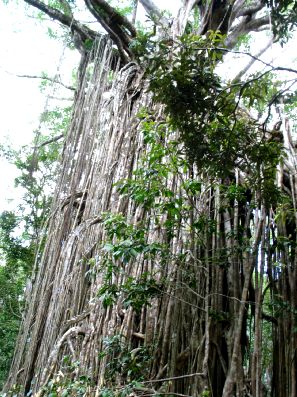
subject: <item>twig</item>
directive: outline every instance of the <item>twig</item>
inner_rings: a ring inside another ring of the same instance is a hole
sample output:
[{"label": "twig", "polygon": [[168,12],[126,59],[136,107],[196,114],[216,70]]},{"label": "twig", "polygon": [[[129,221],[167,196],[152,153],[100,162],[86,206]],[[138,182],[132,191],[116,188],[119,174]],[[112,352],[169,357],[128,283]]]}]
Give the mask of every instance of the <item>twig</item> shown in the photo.
[{"label": "twig", "polygon": [[188,374],[174,377],[165,378],[161,379],[155,379],[147,381],[141,382],[144,384],[148,383],[163,382],[168,381],[181,379],[193,377],[197,376],[201,376],[204,377],[205,375],[205,373],[201,372],[197,373]]},{"label": "twig", "polygon": [[48,77],[47,76],[29,75],[24,75],[14,74],[9,72],[5,72],[12,75],[13,75],[17,77],[24,78],[38,79],[47,80],[53,83],[55,83],[59,84],[65,88],[70,90],[75,91],[75,88],[71,86],[66,85],[59,80],[60,79]]},{"label": "twig", "polygon": [[243,76],[251,67],[256,61],[258,61],[260,56],[264,54],[263,53],[267,51],[268,48],[272,45],[273,41],[273,39],[271,39],[266,45],[266,46],[259,51],[250,61],[244,68],[244,69],[239,72],[233,80],[232,82],[235,83],[235,82],[239,82]]},{"label": "twig", "polygon": [[256,55],[252,55],[251,53],[243,51],[238,51],[226,48],[220,47],[196,47],[195,49],[198,51],[203,51],[207,50],[219,51],[233,54],[244,55],[248,56],[268,67],[272,69],[269,71],[286,71],[297,74],[297,69],[290,68],[278,66],[274,66],[270,63],[266,62],[261,59]]}]

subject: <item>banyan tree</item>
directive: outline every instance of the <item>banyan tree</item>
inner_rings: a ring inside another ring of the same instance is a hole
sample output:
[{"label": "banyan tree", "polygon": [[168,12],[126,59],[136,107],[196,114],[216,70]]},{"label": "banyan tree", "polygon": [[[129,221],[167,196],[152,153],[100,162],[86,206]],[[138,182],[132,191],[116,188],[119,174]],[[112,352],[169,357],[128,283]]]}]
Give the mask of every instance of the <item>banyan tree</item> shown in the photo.
[{"label": "banyan tree", "polygon": [[[176,18],[167,17],[151,0],[133,0],[127,14],[106,0],[84,0],[81,4],[103,28],[97,31],[76,19],[76,1],[64,0],[55,1],[23,0],[66,28],[81,56],[72,118],[61,157],[60,169],[41,252],[37,257],[22,323],[9,376],[5,388],[7,395],[32,396],[252,396],[297,397],[297,261],[296,206],[297,196],[296,155],[286,103],[294,103],[294,86],[297,70],[264,63],[256,47],[245,70],[238,70],[234,61],[234,74],[231,80],[220,77],[218,69],[230,53],[240,53],[238,44],[247,35],[267,30],[272,40],[285,42],[295,22],[296,6],[295,1],[183,0]],[[150,19],[150,30],[144,30],[135,23],[138,7],[143,7]],[[252,64],[259,71],[252,75],[247,73]],[[273,86],[273,74],[284,83]]]}]

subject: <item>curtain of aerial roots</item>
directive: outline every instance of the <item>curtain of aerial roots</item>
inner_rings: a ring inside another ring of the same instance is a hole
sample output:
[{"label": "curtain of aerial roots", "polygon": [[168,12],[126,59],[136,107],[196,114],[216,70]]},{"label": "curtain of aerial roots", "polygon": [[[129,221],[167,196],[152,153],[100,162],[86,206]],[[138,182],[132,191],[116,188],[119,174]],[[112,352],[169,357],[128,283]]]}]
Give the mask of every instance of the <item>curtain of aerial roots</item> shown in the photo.
[{"label": "curtain of aerial roots", "polygon": [[[57,186],[43,258],[34,279],[12,367],[6,388],[10,388],[15,384],[24,386],[27,394],[30,390],[42,396],[41,388],[52,379],[68,376],[62,365],[63,356],[80,363],[71,375],[72,379],[81,375],[88,375],[92,381],[88,395],[99,395],[101,387],[112,387],[106,373],[107,364],[112,358],[110,353],[104,356],[104,338],[121,335],[122,340],[131,350],[145,345],[149,347],[152,359],[147,363],[145,378],[145,393],[179,393],[196,396],[207,390],[214,396],[223,396],[263,395],[263,376],[261,350],[264,324],[267,330],[265,338],[273,337],[273,379],[265,381],[273,387],[275,397],[295,396],[296,376],[296,335],[293,331],[296,314],[292,308],[296,308],[296,281],[295,250],[290,244],[276,245],[278,237],[296,238],[294,213],[288,222],[280,216],[278,230],[274,217],[275,212],[260,205],[257,210],[250,210],[248,204],[258,193],[247,194],[246,202],[226,201],[219,183],[213,187],[207,181],[198,197],[188,197],[190,209],[185,219],[181,219],[178,227],[169,243],[162,227],[156,227],[150,214],[131,200],[118,194],[114,183],[123,178],[131,177],[145,149],[141,132],[141,124],[136,115],[142,107],[152,107],[150,96],[144,90],[140,69],[132,63],[117,71],[110,44],[101,42],[92,56],[93,60],[82,72],[84,79],[76,99],[72,123],[64,150],[59,181]],[[127,264],[124,271],[114,277],[113,284],[123,284],[129,275],[138,278],[145,272],[152,272],[165,286],[139,314],[131,308],[123,309],[120,298],[116,304],[105,308],[97,294],[104,276],[99,271],[92,278],[86,275],[91,257],[100,260],[106,235],[101,219],[102,212],[123,213],[132,224],[146,221],[149,241],[169,244],[171,254],[165,264],[158,259],[148,260],[141,257]],[[263,302],[270,300],[273,296],[290,306],[263,320]],[[174,195],[183,195],[183,201],[188,199],[180,186],[187,176],[178,172],[167,182]],[[290,175],[287,190],[296,198],[296,178]],[[198,235],[190,225],[200,219],[208,220]],[[118,389],[130,381],[119,373],[115,381]],[[162,109],[154,104],[155,118],[161,117]],[[272,369],[268,368],[266,376],[271,377]],[[235,175],[236,184],[242,177]]]}]

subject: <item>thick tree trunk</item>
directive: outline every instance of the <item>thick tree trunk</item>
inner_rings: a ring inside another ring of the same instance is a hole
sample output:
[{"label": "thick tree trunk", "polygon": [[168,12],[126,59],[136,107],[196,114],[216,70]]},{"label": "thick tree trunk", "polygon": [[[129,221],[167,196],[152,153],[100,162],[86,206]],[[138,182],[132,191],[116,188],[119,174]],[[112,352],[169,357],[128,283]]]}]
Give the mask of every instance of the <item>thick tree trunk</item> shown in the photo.
[{"label": "thick tree trunk", "polygon": [[[137,113],[145,106],[162,120],[162,108],[152,104],[150,94],[144,90],[141,70],[134,62],[113,73],[113,84],[109,82],[111,66],[114,62],[111,45],[101,42],[96,51],[92,77],[84,79],[77,96],[72,123],[64,149],[61,176],[56,190],[47,240],[39,270],[36,275],[6,389],[10,389],[14,384],[25,385],[25,394],[30,392],[42,394],[41,388],[58,374],[63,357],[71,355],[71,360],[80,362],[78,374],[88,374],[97,386],[109,384],[106,375],[107,356],[98,360],[98,354],[104,350],[103,340],[120,334],[131,349],[143,346],[143,341],[151,350],[153,360],[147,372],[147,379],[159,379],[158,387],[162,385],[161,378],[178,378],[174,381],[165,382],[163,387],[170,392],[187,392],[192,395],[197,395],[209,386],[208,372],[211,367],[216,395],[220,394],[226,371],[226,346],[223,340],[223,330],[214,325],[207,315],[211,299],[210,277],[213,272],[211,263],[207,261],[202,267],[200,257],[212,252],[211,241],[206,249],[192,241],[194,258],[181,263],[176,259],[187,255],[189,234],[183,225],[169,243],[172,259],[163,264],[142,258],[127,265],[126,273],[117,275],[113,282],[122,286],[130,276],[138,279],[146,272],[151,272],[162,282],[166,281],[162,293],[138,314],[132,308],[124,309],[120,300],[111,307],[105,308],[97,295],[104,276],[98,271],[90,277],[90,261],[93,257],[99,265],[106,234],[102,222],[103,212],[123,213],[132,224],[145,223],[149,232],[146,240],[169,244],[167,234],[155,225],[149,213],[124,197],[120,197],[114,184],[124,178],[130,177],[139,164],[139,159],[149,148],[144,145]],[[168,186],[176,196],[181,195],[181,178],[177,175],[168,180]],[[209,200],[211,192],[206,190],[203,200],[198,199],[193,210],[195,219],[201,210]],[[198,285],[194,290],[187,288],[188,271]],[[222,271],[213,273],[219,287],[222,283]],[[203,297],[206,287],[209,294],[209,304]]]},{"label": "thick tree trunk", "polygon": [[[137,204],[133,198],[121,193],[115,184],[124,179],[137,177],[132,173],[145,164],[147,175],[159,173],[148,163],[153,144],[146,140],[144,122],[151,122],[151,133],[157,135],[159,126],[165,125],[164,106],[153,102],[141,67],[132,61],[121,67],[110,42],[102,39],[95,45],[92,53],[83,57],[79,75],[81,79],[76,97],[72,121],[63,152],[60,177],[57,184],[43,256],[34,280],[6,389],[10,390],[16,385],[21,386],[18,395],[46,396],[55,386],[57,395],[61,395],[67,379],[73,383],[87,377],[85,396],[101,396],[106,387],[117,393],[129,384],[130,394],[206,396],[247,396],[251,389],[253,396],[262,396],[262,362],[261,358],[264,290],[264,271],[267,261],[268,289],[285,311],[272,314],[274,348],[272,395],[296,397],[296,263],[297,253],[279,243],[275,249],[273,238],[268,238],[268,229],[276,235],[296,238],[296,219],[279,224],[268,216],[257,186],[249,186],[244,203],[226,198],[226,189],[230,184],[229,178],[210,182],[207,175],[193,165],[178,164],[168,173],[163,187],[168,193],[166,204],[182,202],[182,216],[169,211],[157,217],[153,209]],[[108,232],[105,221],[106,213],[121,215],[134,230],[145,224],[145,243],[162,245],[163,251],[153,257],[144,254],[132,255],[128,261],[116,259],[117,270],[109,270],[106,259]],[[211,1],[205,13],[204,30],[209,26],[227,31],[237,2]],[[132,282],[139,287],[148,274],[153,276],[158,291],[136,308],[126,303],[122,288]],[[173,25],[173,36],[182,34],[194,1],[187,1]],[[296,199],[296,168],[293,157],[289,159],[292,167],[284,166],[291,179],[290,191],[294,204]],[[110,305],[106,304],[98,292],[107,282],[116,292]],[[199,182],[202,191],[189,195],[184,182]],[[179,136],[176,132],[158,140],[165,149]],[[165,166],[173,163],[168,152],[158,161]],[[136,362],[142,365],[137,384],[133,383]],[[242,176],[237,168],[232,176],[238,189]],[[254,321],[255,329],[248,331],[247,320]],[[245,30],[247,22],[244,17],[238,26]],[[153,7],[151,1],[145,2],[147,7]],[[249,351],[253,339],[254,353]],[[96,5],[96,1],[89,1],[90,7]],[[127,49],[121,55],[126,61]],[[288,150],[293,150],[288,138]]]}]

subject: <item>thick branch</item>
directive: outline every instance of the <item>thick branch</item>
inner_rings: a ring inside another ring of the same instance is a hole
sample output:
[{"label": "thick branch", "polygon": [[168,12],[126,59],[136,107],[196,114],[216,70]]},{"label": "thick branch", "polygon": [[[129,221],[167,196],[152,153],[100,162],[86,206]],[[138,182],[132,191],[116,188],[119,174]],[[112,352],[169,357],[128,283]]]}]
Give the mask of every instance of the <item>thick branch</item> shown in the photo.
[{"label": "thick branch", "polygon": [[259,28],[264,26],[265,25],[269,25],[270,23],[270,19],[268,15],[257,19],[253,19],[249,21],[246,25],[246,30],[249,31],[255,31]]},{"label": "thick branch", "polygon": [[71,27],[72,21],[72,17],[63,13],[60,11],[52,7],[45,4],[41,1],[37,0],[23,0],[27,3],[33,6],[41,11],[45,13],[53,19],[58,21],[64,25],[70,27]]},{"label": "thick branch", "polygon": [[[84,0],[87,7],[92,14],[109,34],[111,38],[118,48],[121,58],[124,63],[128,63],[133,56],[132,52],[129,48],[129,44],[134,36],[136,35],[136,31],[132,24],[125,18],[120,15],[116,10],[111,7],[103,0]],[[128,32],[128,27],[129,25],[129,30],[132,31],[131,36]]]},{"label": "thick branch", "polygon": [[[61,24],[70,28],[73,35],[79,36],[81,43],[88,39],[94,40],[97,36],[98,38],[98,33],[87,27],[88,26],[83,25],[78,21],[71,16],[73,15],[68,15],[52,7],[45,4],[39,0],[23,0],[27,3],[38,9],[46,14],[51,18],[61,23]],[[82,47],[74,40],[74,44],[78,50],[82,51]]]},{"label": "thick branch", "polygon": [[167,26],[169,25],[169,21],[164,17],[159,9],[154,3],[152,0],[139,0],[139,1],[143,6],[146,11],[153,19],[156,23],[161,25],[163,26]]},{"label": "thick branch", "polygon": [[249,5],[249,6],[238,10],[236,14],[236,17],[246,16],[250,16],[256,13],[262,9],[264,8],[265,4],[262,2],[256,2],[256,3]]},{"label": "thick branch", "polygon": [[130,33],[132,37],[136,37],[136,30],[133,24],[124,16],[119,13],[116,9],[112,7],[104,0],[90,0],[90,1],[97,16],[99,15],[100,19],[100,21],[103,17],[107,23],[111,26],[112,26],[116,25],[125,27]]},{"label": "thick branch", "polygon": [[184,32],[188,19],[193,8],[197,3],[197,0],[186,0],[184,6],[179,9],[178,15],[173,25],[173,33],[176,37],[180,35]]},{"label": "thick branch", "polygon": [[254,3],[250,4],[247,6],[245,6],[246,0],[236,0],[234,4],[231,18],[231,22],[232,22],[237,18],[244,16],[247,16],[252,17],[259,11],[265,7],[265,3],[261,0],[255,1]]},{"label": "thick branch", "polygon": [[270,22],[269,17],[270,16],[266,16],[256,19],[252,19],[249,17],[244,17],[242,21],[235,27],[227,38],[225,44],[227,48],[233,48],[236,44],[240,35],[251,32],[252,31],[256,31],[266,26],[268,27]]},{"label": "thick branch", "polygon": [[201,27],[199,34],[204,35],[210,30],[215,31],[219,30],[220,32],[224,34],[228,33],[230,22],[230,17],[232,13],[233,4],[229,1],[225,0],[219,1],[221,0],[212,0],[209,5],[205,8],[200,6],[199,8],[201,13],[202,20]]},{"label": "thick branch", "polygon": [[232,19],[233,21],[235,17],[236,19],[236,16],[239,10],[241,10],[244,6],[246,0],[235,0],[234,4],[233,5],[232,15]]},{"label": "thick branch", "polygon": [[59,0],[59,1],[64,9],[66,14],[67,14],[72,17],[73,17],[72,9],[71,8],[68,2],[69,1],[63,0]]}]

